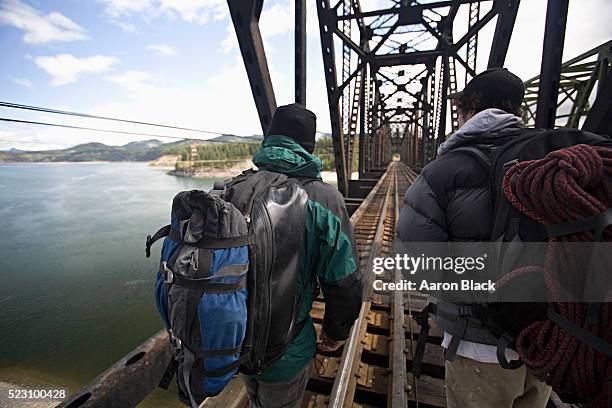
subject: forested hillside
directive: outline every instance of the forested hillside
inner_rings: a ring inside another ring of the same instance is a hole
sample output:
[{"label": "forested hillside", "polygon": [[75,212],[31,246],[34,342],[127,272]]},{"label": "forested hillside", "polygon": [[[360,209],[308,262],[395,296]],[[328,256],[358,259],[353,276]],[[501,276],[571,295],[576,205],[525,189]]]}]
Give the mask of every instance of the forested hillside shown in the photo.
[{"label": "forested hillside", "polygon": [[[192,141],[180,141],[165,144],[158,140],[151,140],[132,142],[122,146],[111,146],[100,143],[87,143],[64,149],[41,151],[26,151],[18,150],[0,151],[0,162],[54,162],[121,161],[152,161],[163,155],[179,155],[182,162],[190,160]],[[260,146],[260,139],[256,137],[247,140],[229,135],[223,135],[210,142],[197,142],[197,161],[233,161],[250,159]],[[326,136],[318,138],[315,153],[323,162],[323,170],[334,170],[334,158],[331,137]]]}]

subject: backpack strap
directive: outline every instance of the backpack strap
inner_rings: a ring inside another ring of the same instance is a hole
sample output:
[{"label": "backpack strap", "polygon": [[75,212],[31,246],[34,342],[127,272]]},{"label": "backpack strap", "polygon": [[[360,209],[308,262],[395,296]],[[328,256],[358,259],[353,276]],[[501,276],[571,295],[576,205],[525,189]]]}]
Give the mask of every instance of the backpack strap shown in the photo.
[{"label": "backpack strap", "polygon": [[549,237],[552,236],[556,236],[567,235],[590,230],[595,230],[595,241],[597,242],[601,241],[602,236],[605,229],[612,224],[612,208],[608,208],[608,209],[596,215],[581,218],[577,220],[560,224],[551,225],[546,227],[546,231]]},{"label": "backpack strap", "polygon": [[468,155],[472,157],[480,164],[486,169],[489,170],[491,166],[492,162],[490,157],[480,149],[474,146],[462,146],[455,148],[448,152],[460,152]]},{"label": "backpack strap", "polygon": [[506,357],[505,352],[509,345],[513,343],[515,339],[513,336],[506,332],[499,338],[496,353],[498,361],[502,368],[507,369],[516,369],[522,366],[523,362],[519,359],[520,360],[514,360],[508,361]]},{"label": "backpack strap", "polygon": [[223,293],[234,292],[246,288],[246,275],[244,276],[238,281],[234,283],[223,283],[211,282],[210,279],[216,277],[196,279],[189,278],[179,274],[175,274],[165,261],[161,265],[161,272],[165,283],[171,284],[203,291],[207,293]]},{"label": "backpack strap", "polygon": [[248,235],[243,235],[234,237],[218,238],[207,237],[201,239],[196,242],[185,242],[178,231],[171,229],[168,235],[171,240],[190,246],[205,249],[220,249],[229,248],[247,245],[249,244]]},{"label": "backpack strap", "polygon": [[167,390],[178,368],[178,364],[177,360],[173,356],[167,366],[158,386],[160,388]]},{"label": "backpack strap", "polygon": [[[194,398],[192,393],[190,384],[191,376],[191,372],[196,360],[197,350],[186,346],[186,344],[182,343],[183,356],[184,356],[183,360],[182,371],[183,381],[188,394],[190,403],[192,408],[197,408],[199,407]],[[204,377],[220,377],[238,368],[245,360],[245,356],[243,355],[235,361],[227,365],[214,370],[207,370],[202,368],[202,370]]]},{"label": "backpack strap", "polygon": [[171,225],[169,224],[167,225],[162,227],[152,236],[147,234],[145,252],[147,258],[150,257],[151,253],[150,248],[151,250],[152,245],[158,240],[164,237],[168,236],[171,230]]},{"label": "backpack strap", "polygon": [[458,311],[456,317],[455,331],[452,334],[452,339],[445,352],[445,361],[454,362],[458,348],[458,347],[466,332],[469,322],[474,320],[475,316],[474,307],[473,305],[458,305]]},{"label": "backpack strap", "polygon": [[565,319],[553,310],[549,309],[547,317],[560,328],[564,330],[581,342],[591,347],[595,350],[608,357],[608,358],[612,358],[612,344],[607,342],[603,339],[589,332],[583,328]]},{"label": "backpack strap", "polygon": [[[498,195],[499,203],[493,214],[492,236],[497,231],[503,230],[503,242],[510,242],[519,231],[519,224],[520,218],[518,213],[511,207],[509,203],[502,195]],[[493,163],[492,158],[480,149],[474,146],[462,146],[451,150],[454,152],[460,152],[468,155],[475,159],[478,163],[490,173],[493,169],[492,167]],[[507,169],[519,161],[514,160],[504,164],[504,169]]]},{"label": "backpack strap", "polygon": [[197,404],[194,398],[192,393],[190,384],[191,376],[191,371],[195,362],[195,356],[190,350],[185,348],[183,351],[183,356],[182,373],[184,385],[187,391],[190,403],[192,408],[198,408],[199,404]]},{"label": "backpack strap", "polygon": [[292,179],[296,180],[304,187],[309,184],[316,181],[322,181],[321,179],[314,177],[295,177]]},{"label": "backpack strap", "polygon": [[419,312],[413,314],[413,318],[421,327],[417,340],[417,344],[414,355],[413,354],[412,371],[413,375],[418,379],[420,376],[423,359],[430,327],[429,320],[429,316],[432,314],[436,314],[437,306],[435,303],[429,303],[424,309]]},{"label": "backpack strap", "polygon": [[179,232],[171,228],[171,225],[166,225],[158,230],[153,236],[149,235],[147,236],[145,250],[146,257],[150,257],[151,252],[150,250],[154,243],[160,239],[166,237],[168,237],[174,241],[190,246],[206,249],[221,249],[249,245],[248,235],[225,238],[204,238],[194,243],[184,241]]}]

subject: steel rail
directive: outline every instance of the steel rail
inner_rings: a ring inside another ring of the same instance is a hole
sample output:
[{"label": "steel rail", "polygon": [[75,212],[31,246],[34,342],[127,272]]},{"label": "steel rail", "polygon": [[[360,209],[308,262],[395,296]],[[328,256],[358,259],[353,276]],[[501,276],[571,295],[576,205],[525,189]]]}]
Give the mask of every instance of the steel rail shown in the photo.
[{"label": "steel rail", "polygon": [[[371,261],[377,254],[381,252],[381,248],[376,246],[383,238],[385,220],[391,197],[391,191],[393,187],[392,180],[387,178],[395,178],[396,164],[392,163],[387,170],[381,179],[387,184],[385,196],[382,208],[379,217],[373,242],[375,250],[371,252],[368,260],[367,277],[366,283],[368,296],[362,304],[359,315],[352,328],[348,339],[344,347],[338,371],[338,375],[335,380],[330,394],[329,403],[329,408],[340,408],[344,406],[347,401],[349,387],[354,375],[354,368],[357,362],[359,355],[358,351],[361,347],[360,341],[366,328],[367,322],[366,318],[369,313],[371,304],[369,296],[371,285],[371,279],[373,275]],[[349,400],[352,402],[352,395]]]},{"label": "steel rail", "polygon": [[[404,310],[404,295],[403,291],[393,290],[392,321],[392,357],[390,361],[390,367],[392,374],[391,390],[389,399],[392,407],[405,407],[407,402],[406,389],[406,352]],[[394,198],[395,202],[394,215],[394,219],[396,230],[399,217],[399,204],[398,181],[397,176],[394,179]],[[395,282],[400,282],[402,278],[402,273],[397,267],[393,272]],[[400,166],[400,172],[405,170]]]}]

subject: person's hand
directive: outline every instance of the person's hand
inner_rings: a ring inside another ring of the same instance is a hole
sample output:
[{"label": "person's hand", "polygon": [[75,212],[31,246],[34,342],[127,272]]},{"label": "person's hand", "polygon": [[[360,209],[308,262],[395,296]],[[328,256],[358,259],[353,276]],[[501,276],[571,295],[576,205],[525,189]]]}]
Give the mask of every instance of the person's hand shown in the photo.
[{"label": "person's hand", "polygon": [[331,339],[323,330],[321,332],[317,346],[318,351],[322,353],[330,353],[336,351],[344,345],[345,341],[338,341]]}]

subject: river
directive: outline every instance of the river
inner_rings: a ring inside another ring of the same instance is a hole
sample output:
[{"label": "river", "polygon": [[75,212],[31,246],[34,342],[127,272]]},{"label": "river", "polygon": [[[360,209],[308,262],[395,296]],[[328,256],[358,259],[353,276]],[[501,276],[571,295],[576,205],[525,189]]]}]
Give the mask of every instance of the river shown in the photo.
[{"label": "river", "polygon": [[[161,244],[156,245],[153,256],[147,260],[144,255],[144,238],[169,221],[172,197],[181,190],[210,189],[213,180],[193,179],[175,177],[141,163],[39,163],[35,164],[0,164],[0,382],[33,387],[59,387],[74,391],[163,327],[156,311],[153,296],[153,285]],[[158,390],[140,406],[180,407],[173,391]]]}]

